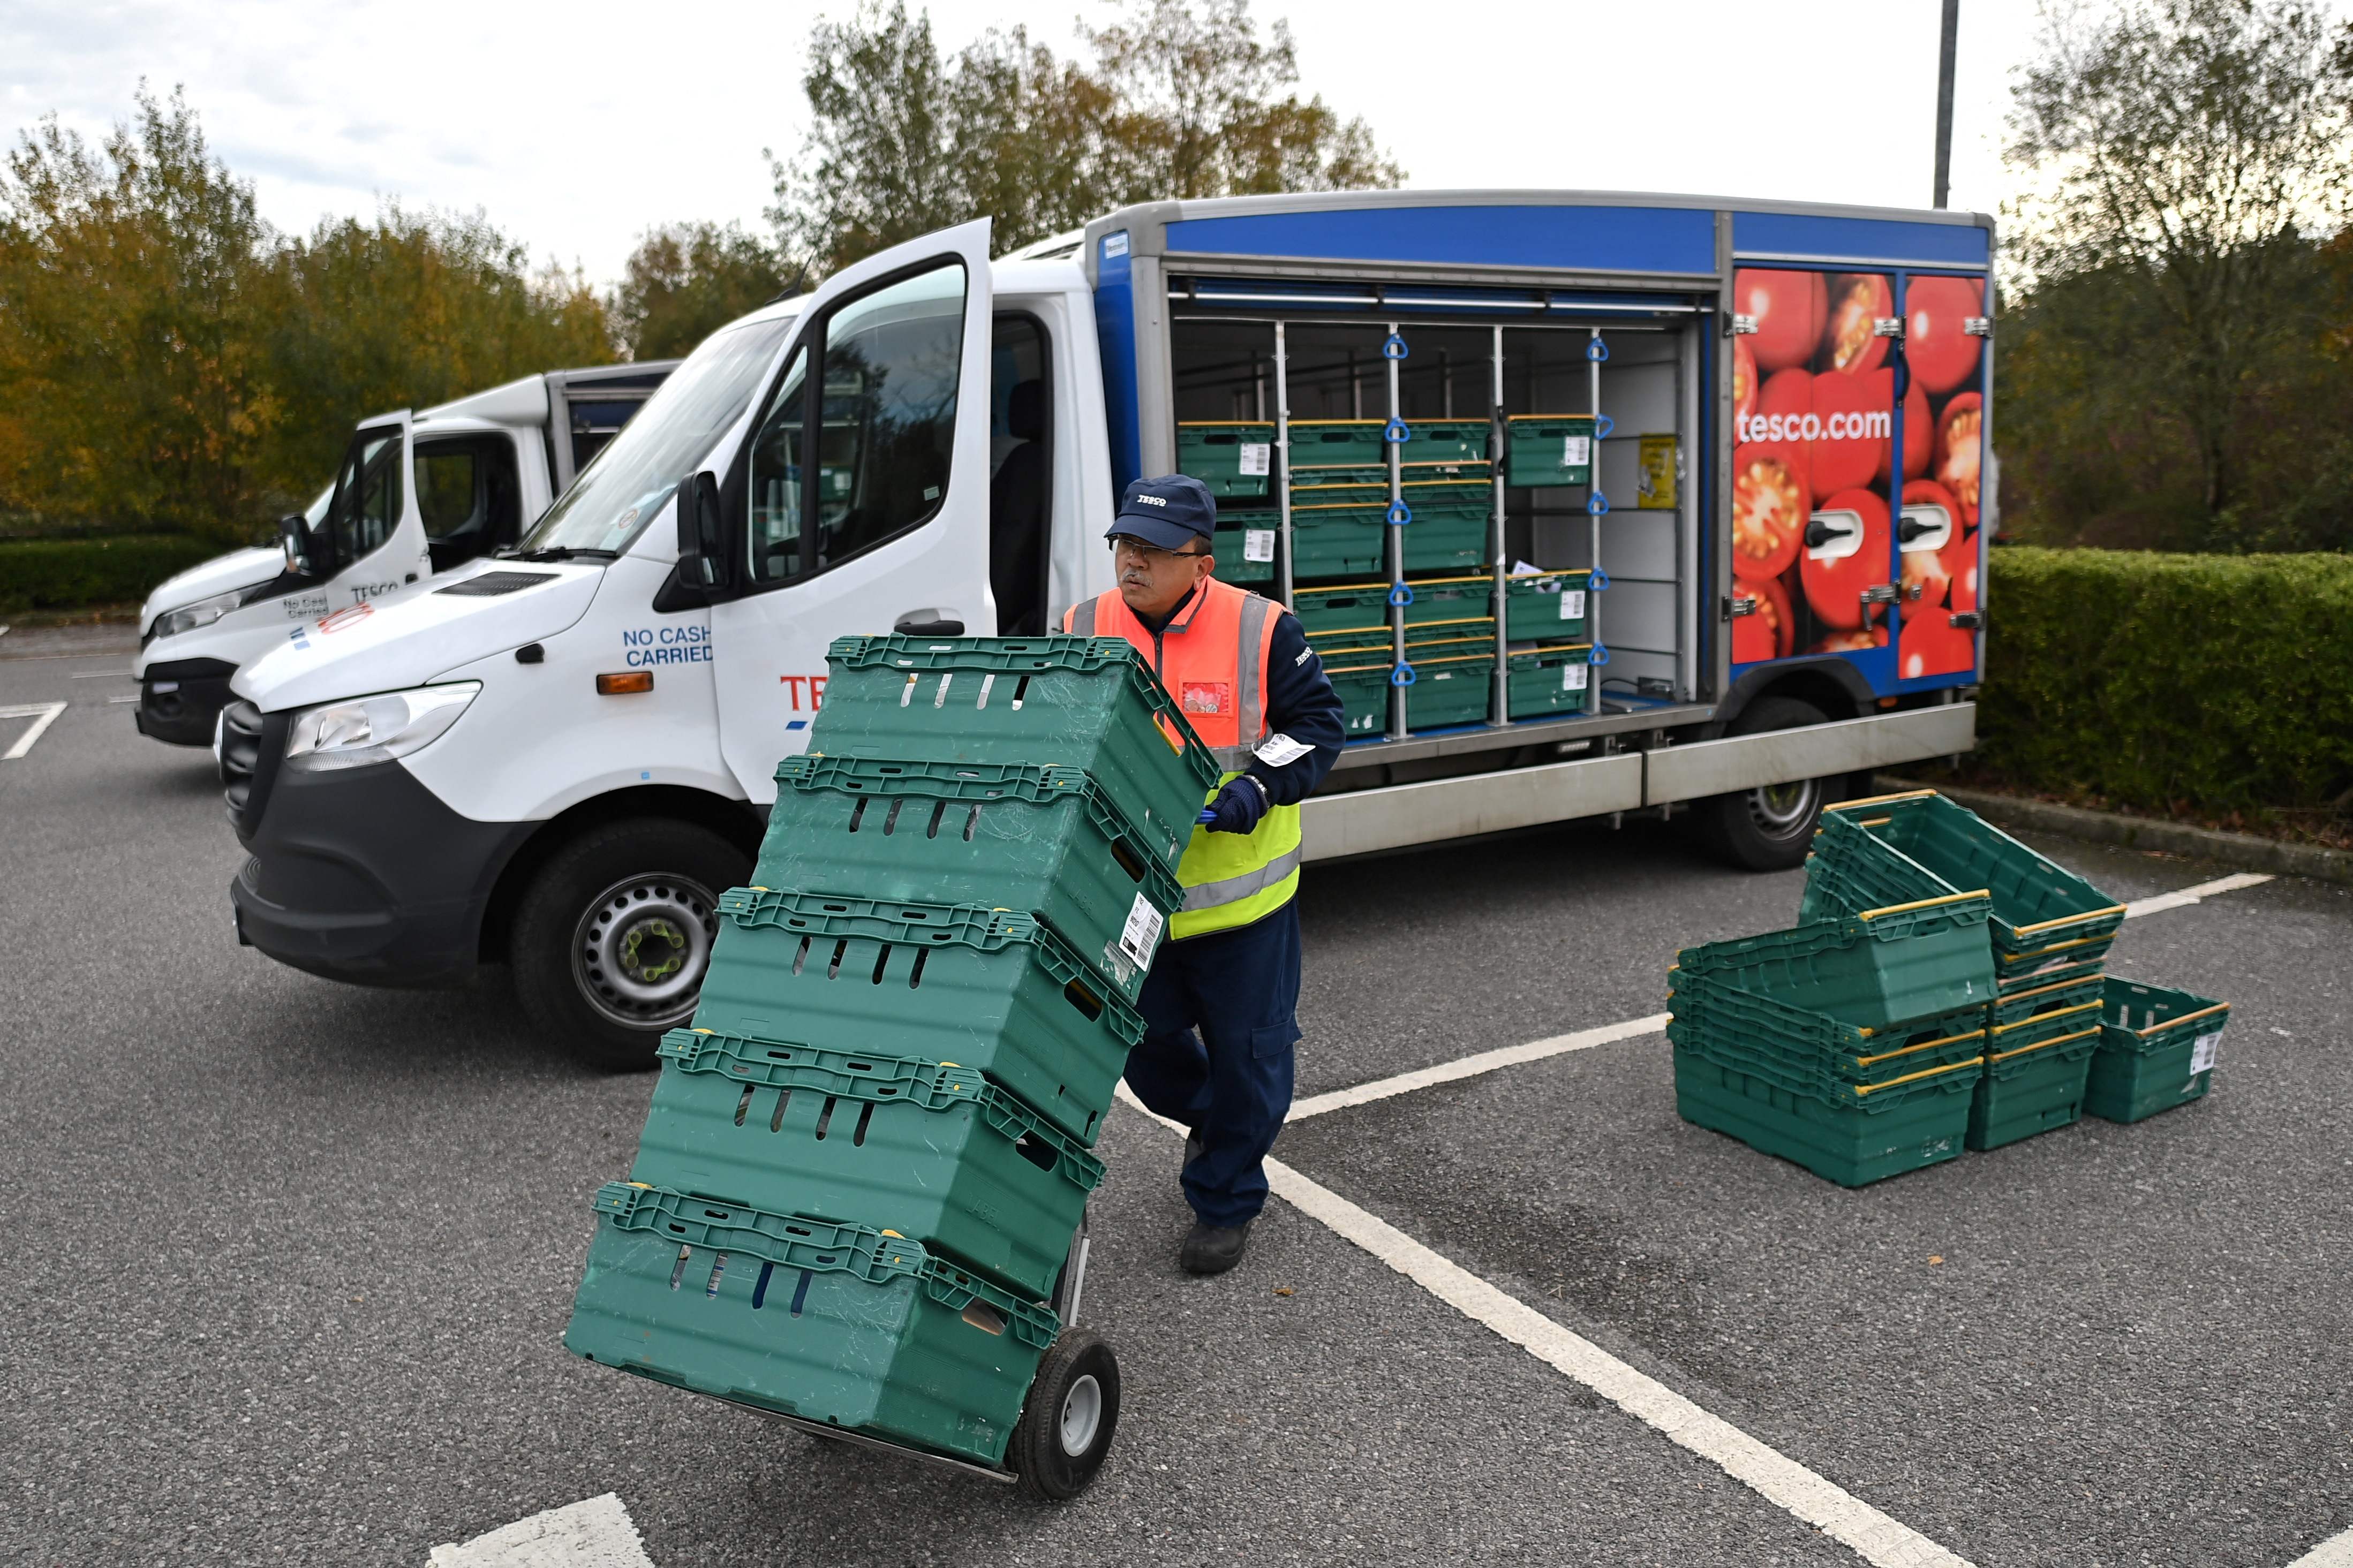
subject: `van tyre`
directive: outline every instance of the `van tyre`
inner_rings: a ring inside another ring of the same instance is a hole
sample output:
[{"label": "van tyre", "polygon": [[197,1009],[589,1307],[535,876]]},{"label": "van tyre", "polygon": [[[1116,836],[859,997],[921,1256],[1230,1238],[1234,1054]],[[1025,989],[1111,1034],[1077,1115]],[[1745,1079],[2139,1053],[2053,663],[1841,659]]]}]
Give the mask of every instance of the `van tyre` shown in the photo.
[{"label": "van tyre", "polygon": [[[1694,827],[1716,853],[1736,866],[1760,872],[1800,867],[1808,855],[1824,805],[1848,797],[1849,775],[1841,773],[1710,797],[1698,805],[1692,814]],[[1775,696],[1762,699],[1746,708],[1727,731],[1728,737],[1822,724],[1828,717],[1812,704],[1797,699]]]},{"label": "van tyre", "polygon": [[645,1070],[657,1065],[655,1050],[662,1031],[686,1023],[693,1011],[718,927],[717,898],[746,879],[751,864],[744,853],[715,832],[681,821],[641,820],[597,826],[558,851],[537,873],[518,907],[510,952],[517,995],[535,1027],[585,1065],[605,1071]]},{"label": "van tyre", "polygon": [[1007,1464],[1017,1473],[1022,1490],[1035,1500],[1067,1501],[1089,1487],[1103,1464],[1116,1430],[1121,1393],[1118,1365],[1109,1344],[1092,1331],[1073,1328],[1060,1335],[1042,1358],[1008,1449]]}]

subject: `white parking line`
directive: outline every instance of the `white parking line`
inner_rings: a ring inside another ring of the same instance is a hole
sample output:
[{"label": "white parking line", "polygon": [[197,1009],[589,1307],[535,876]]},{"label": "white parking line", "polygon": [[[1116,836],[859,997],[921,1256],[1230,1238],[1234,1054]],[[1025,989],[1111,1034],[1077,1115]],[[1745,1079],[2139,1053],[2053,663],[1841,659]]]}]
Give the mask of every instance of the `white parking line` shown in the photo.
[{"label": "white parking line", "polygon": [[[1746,1434],[1281,1162],[1269,1157],[1264,1165],[1274,1194],[1489,1330],[1521,1347],[1804,1521],[1845,1544],[1875,1568],[1973,1568],[1967,1561]],[[1123,1082],[1117,1091],[1120,1100],[1171,1131],[1183,1130],[1143,1107]]]},{"label": "white parking line", "polygon": [[1662,1014],[1482,1053],[1448,1063],[1294,1101],[1286,1120],[1294,1121],[1362,1104],[1501,1068],[1663,1031],[1670,1015]]},{"label": "white parking line", "polygon": [[2128,902],[2126,906],[2126,918],[2130,919],[2197,904],[2204,898],[2261,885],[2274,879],[2269,874],[2239,873],[2170,892]]},{"label": "white parking line", "polygon": [[2288,1564],[2288,1568],[2353,1568],[2353,1530],[2349,1530],[2327,1541]]},{"label": "white parking line", "polygon": [[63,701],[46,703],[0,707],[0,720],[30,718],[35,721],[11,748],[0,754],[0,760],[18,760],[26,755],[47,729],[69,705]]},{"label": "white parking line", "polygon": [[434,1546],[427,1559],[428,1568],[653,1568],[632,1520],[617,1494],[608,1493],[562,1508],[543,1511],[468,1542]]},{"label": "white parking line", "polygon": [[108,670],[73,673],[69,675],[70,679],[132,679],[132,672],[127,669],[122,670]]}]

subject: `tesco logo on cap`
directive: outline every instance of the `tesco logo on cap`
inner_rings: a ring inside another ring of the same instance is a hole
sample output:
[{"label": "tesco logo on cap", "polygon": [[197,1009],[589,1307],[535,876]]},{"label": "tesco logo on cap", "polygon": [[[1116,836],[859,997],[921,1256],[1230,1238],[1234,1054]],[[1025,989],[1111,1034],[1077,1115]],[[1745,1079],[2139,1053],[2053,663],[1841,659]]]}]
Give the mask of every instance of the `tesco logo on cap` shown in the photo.
[{"label": "tesco logo on cap", "polygon": [[1137,503],[1145,504],[1160,507],[1165,507],[1167,503],[1165,498],[1145,494],[1139,494],[1133,498]]}]

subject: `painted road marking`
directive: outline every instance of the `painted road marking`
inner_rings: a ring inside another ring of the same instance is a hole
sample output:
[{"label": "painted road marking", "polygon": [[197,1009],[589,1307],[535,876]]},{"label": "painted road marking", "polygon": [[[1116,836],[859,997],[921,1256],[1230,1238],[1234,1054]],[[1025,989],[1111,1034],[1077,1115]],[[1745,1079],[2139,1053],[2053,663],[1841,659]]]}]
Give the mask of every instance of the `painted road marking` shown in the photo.
[{"label": "painted road marking", "polygon": [[69,705],[63,701],[0,707],[0,720],[25,719],[29,718],[35,721],[11,748],[0,754],[0,760],[17,760],[26,756],[48,727]]},{"label": "painted road marking", "polygon": [[132,679],[132,671],[126,670],[108,670],[71,673],[68,679]]},{"label": "painted road marking", "polygon": [[610,1492],[563,1508],[546,1510],[464,1542],[444,1544],[431,1549],[427,1568],[653,1568],[632,1520],[618,1496]]},{"label": "painted road marking", "polygon": [[2267,874],[2239,873],[2171,892],[2127,903],[2126,907],[2126,918],[2134,918],[2198,904],[2204,898],[2261,885],[2274,879]]},{"label": "painted road marking", "polygon": [[1296,1101],[1286,1119],[1292,1121],[1359,1105],[1509,1067],[1663,1031],[1670,1015],[1662,1014],[1477,1054],[1464,1058]]},{"label": "painted road marking", "polygon": [[107,700],[108,705],[119,705],[134,704],[139,702],[142,700],[137,696],[125,696]]},{"label": "painted road marking", "polygon": [[2323,1542],[2289,1564],[2287,1568],[2353,1568],[2353,1529],[2348,1531]]},{"label": "painted road marking", "polygon": [[[1497,1335],[1512,1342],[1804,1521],[1838,1540],[1876,1568],[1972,1568],[1971,1563],[1763,1444],[1344,1198],[1270,1156],[1264,1165],[1273,1193]],[[1173,1131],[1183,1130],[1143,1107],[1123,1081],[1116,1091],[1121,1100]]]}]

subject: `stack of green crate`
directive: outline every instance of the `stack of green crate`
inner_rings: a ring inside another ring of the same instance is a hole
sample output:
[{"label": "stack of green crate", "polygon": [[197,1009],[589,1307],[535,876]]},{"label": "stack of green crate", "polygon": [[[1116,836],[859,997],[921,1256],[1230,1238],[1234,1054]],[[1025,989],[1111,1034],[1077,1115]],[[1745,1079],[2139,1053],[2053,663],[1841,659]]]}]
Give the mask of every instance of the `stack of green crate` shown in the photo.
[{"label": "stack of green crate", "polygon": [[1060,1330],[1048,1301],[1102,1163],[1090,1152],[1142,1022],[1134,1005],[1156,941],[1182,897],[1174,871],[1218,767],[1129,645],[1116,638],[935,639],[892,637],[839,640],[810,753],[779,764],[778,795],[751,885],[728,892],[693,1027],[671,1031],[631,1177],[599,1192],[599,1223],[565,1340],[575,1353],[696,1391],[987,1466],[999,1466],[1039,1361]]},{"label": "stack of green crate", "polygon": [[1246,585],[1270,582],[1275,577],[1281,512],[1270,498],[1277,428],[1272,421],[1181,421],[1177,427],[1177,471],[1201,480],[1215,499],[1217,521],[1213,547],[1219,579]]},{"label": "stack of green crate", "polygon": [[[1292,509],[1293,582],[1317,582],[1386,574],[1388,565],[1387,537],[1392,500],[1384,420],[1293,421],[1289,427],[1288,484]],[[1486,421],[1417,420],[1407,423],[1408,440],[1401,447],[1398,493],[1411,518],[1404,531],[1404,570],[1408,574],[1470,573],[1488,562],[1493,503],[1493,467],[1486,456]]]},{"label": "stack of green crate", "polygon": [[1968,1128],[1973,1090],[1984,1073],[1985,1007],[1994,984],[1982,929],[1989,909],[1982,896],[1962,896],[1913,908],[1809,921],[1792,930],[1685,949],[1671,974],[1675,1078],[1679,1115],[1844,1185],[1858,1186],[1959,1155]]},{"label": "stack of green crate", "polygon": [[1844,802],[1825,811],[1810,860],[1801,914],[1831,914],[1944,896],[1961,889],[1983,890],[1993,909],[1986,929],[2001,994],[1989,1008],[1987,1070],[1973,1112],[1968,1146],[1986,1150],[2073,1122],[2081,1116],[2092,1057],[2101,1041],[2095,985],[2126,912],[2122,904],[1933,790]]},{"label": "stack of green crate", "polygon": [[1588,634],[1591,573],[1584,569],[1518,574],[1506,579],[1503,590],[1504,634],[1511,646],[1508,663],[1510,715],[1514,721],[1590,711],[1597,695],[1589,669],[1593,648]]}]

